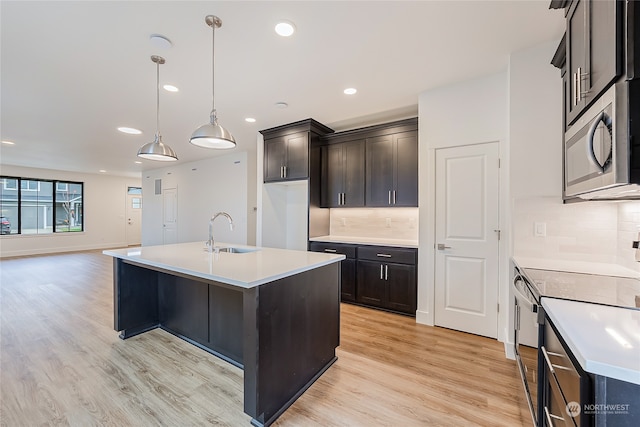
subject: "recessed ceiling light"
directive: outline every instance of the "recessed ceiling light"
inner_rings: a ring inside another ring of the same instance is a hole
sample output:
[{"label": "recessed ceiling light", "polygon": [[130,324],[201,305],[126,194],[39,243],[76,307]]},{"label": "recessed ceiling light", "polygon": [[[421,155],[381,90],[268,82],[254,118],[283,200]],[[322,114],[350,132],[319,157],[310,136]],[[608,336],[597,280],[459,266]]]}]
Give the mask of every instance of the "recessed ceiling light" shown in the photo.
[{"label": "recessed ceiling light", "polygon": [[98,171],[101,173],[106,173],[107,171],[102,169]]},{"label": "recessed ceiling light", "polygon": [[9,145],[15,145],[15,143],[11,141],[7,140],[2,140],[2,142],[1,140],[2,144]]},{"label": "recessed ceiling light", "polygon": [[142,162],[140,161],[136,161],[133,163],[138,164],[142,164]]},{"label": "recessed ceiling light", "polygon": [[353,88],[345,88],[343,92],[348,95],[352,95],[356,93],[357,93],[357,89]]},{"label": "recessed ceiling light", "polygon": [[124,133],[129,134],[133,134],[135,135],[142,134],[142,131],[134,128],[126,127],[118,127],[117,130]]},{"label": "recessed ceiling light", "polygon": [[172,92],[177,92],[180,90],[177,87],[172,85],[167,84],[162,87],[167,91]]},{"label": "recessed ceiling light", "polygon": [[276,102],[275,105],[278,108],[283,109],[288,107],[288,104],[285,102]]},{"label": "recessed ceiling light", "polygon": [[284,37],[288,37],[292,35],[295,31],[295,26],[292,22],[286,21],[282,21],[278,23],[277,23],[275,27],[275,30],[277,34]]},{"label": "recessed ceiling light", "polygon": [[152,45],[153,46],[160,49],[168,49],[172,47],[172,42],[166,37],[162,35],[158,34],[151,34],[150,37],[150,41]]},{"label": "recessed ceiling light", "polygon": [[255,118],[248,117],[244,119],[246,120],[244,121],[251,123],[255,123],[256,121],[256,119]]}]

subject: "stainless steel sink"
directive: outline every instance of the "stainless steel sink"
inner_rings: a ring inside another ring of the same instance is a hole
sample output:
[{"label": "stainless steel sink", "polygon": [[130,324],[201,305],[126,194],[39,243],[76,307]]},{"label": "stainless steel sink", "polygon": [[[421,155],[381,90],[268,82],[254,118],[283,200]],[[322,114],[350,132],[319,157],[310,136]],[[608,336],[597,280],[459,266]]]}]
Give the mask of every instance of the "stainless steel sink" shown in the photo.
[{"label": "stainless steel sink", "polygon": [[257,251],[258,249],[253,248],[249,248],[229,247],[221,247],[220,249],[219,247],[219,252],[236,253],[240,254],[243,253],[248,253]]},{"label": "stainless steel sink", "polygon": [[[215,247],[211,252],[213,253],[220,252],[240,254],[245,253],[255,252],[259,250],[259,249],[255,248],[251,248],[229,247]],[[209,248],[205,247],[204,250],[209,252]]]}]

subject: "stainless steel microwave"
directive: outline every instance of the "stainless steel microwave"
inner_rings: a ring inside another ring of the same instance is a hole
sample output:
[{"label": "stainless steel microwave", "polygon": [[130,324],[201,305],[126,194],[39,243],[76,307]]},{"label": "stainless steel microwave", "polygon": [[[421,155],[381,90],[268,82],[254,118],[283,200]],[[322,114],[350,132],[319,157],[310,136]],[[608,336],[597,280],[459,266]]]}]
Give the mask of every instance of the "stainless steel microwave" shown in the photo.
[{"label": "stainless steel microwave", "polygon": [[640,116],[637,105],[640,100],[638,90],[639,83],[633,80],[623,81],[614,84],[599,97],[565,133],[564,144],[564,198],[577,197],[590,200],[620,200],[640,198],[640,151],[640,147],[634,147],[634,142],[640,143],[638,135],[634,135],[634,129],[639,127]]}]

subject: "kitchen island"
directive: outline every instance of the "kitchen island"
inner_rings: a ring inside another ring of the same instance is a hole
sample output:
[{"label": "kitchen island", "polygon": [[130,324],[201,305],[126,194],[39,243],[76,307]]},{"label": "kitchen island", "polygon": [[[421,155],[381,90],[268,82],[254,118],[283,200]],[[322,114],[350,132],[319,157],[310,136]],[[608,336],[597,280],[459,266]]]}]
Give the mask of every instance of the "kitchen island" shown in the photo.
[{"label": "kitchen island", "polygon": [[243,369],[244,373],[244,411],[253,418],[252,425],[269,425],[301,395],[336,359],[335,350],[339,343],[340,262],[345,256],[308,252],[234,245],[233,252],[207,252],[202,242],[189,243],[110,250],[102,252],[114,258],[114,329],[125,339],[158,327],[163,329]]}]

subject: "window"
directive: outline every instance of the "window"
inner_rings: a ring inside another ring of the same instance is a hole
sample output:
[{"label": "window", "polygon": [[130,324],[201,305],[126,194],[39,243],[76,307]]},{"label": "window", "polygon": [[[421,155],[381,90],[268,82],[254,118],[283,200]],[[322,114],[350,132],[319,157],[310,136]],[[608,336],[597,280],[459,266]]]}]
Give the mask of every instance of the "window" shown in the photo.
[{"label": "window", "polygon": [[142,198],[141,198],[136,197],[131,199],[131,204],[132,202],[131,208],[134,209],[141,209],[142,207]]},{"label": "window", "polygon": [[55,232],[62,232],[83,231],[83,183],[61,182],[57,182],[55,195],[56,219]]},{"label": "window", "polygon": [[142,195],[142,188],[140,187],[128,187],[128,189],[127,193],[130,195]]},{"label": "window", "polygon": [[0,177],[2,184],[0,191],[0,225],[2,234],[46,234],[83,231],[84,218],[83,203],[83,183],[73,182],[10,177]]},{"label": "window", "polygon": [[17,234],[19,229],[18,192],[18,178],[1,177],[3,186],[0,189],[0,232],[2,235]]}]

